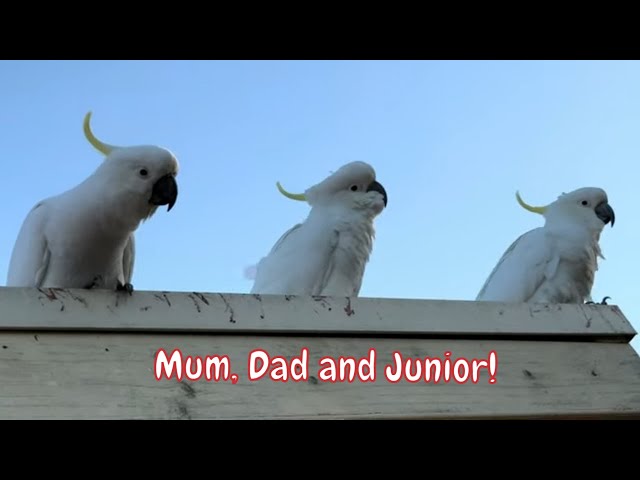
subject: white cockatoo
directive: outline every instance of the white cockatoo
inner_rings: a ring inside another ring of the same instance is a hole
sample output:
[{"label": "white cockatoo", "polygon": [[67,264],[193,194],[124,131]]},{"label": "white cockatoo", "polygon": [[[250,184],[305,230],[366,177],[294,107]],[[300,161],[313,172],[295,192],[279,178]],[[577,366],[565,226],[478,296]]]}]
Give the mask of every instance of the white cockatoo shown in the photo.
[{"label": "white cockatoo", "polygon": [[158,206],[167,205],[170,211],[177,199],[178,190],[175,178],[180,167],[176,158],[169,150],[156,146],[119,147],[106,144],[96,138],[90,128],[91,111],[84,118],[84,132],[88,142],[106,157],[92,175],[68,191],[41,201],[30,210],[17,236],[8,271],[7,286],[22,287],[79,288],[95,288],[134,291],[131,283],[135,256],[134,233],[142,221],[152,217]]},{"label": "white cockatoo", "polygon": [[371,254],[375,235],[374,219],[387,206],[387,194],[383,186],[377,181],[374,169],[368,163],[356,161],[345,165],[321,182],[309,188],[302,194],[290,194],[278,182],[277,187],[282,194],[291,199],[307,202],[312,207],[304,222],[296,225],[283,234],[271,250],[257,265],[254,285],[250,293],[333,296],[357,296],[360,290],[366,265]]},{"label": "white cockatoo", "polygon": [[488,301],[529,303],[591,303],[591,291],[598,266],[598,257],[604,259],[599,244],[601,232],[609,222],[613,228],[615,221],[614,209],[609,205],[606,192],[599,188],[581,188],[572,192],[561,195],[552,203],[544,207],[533,207],[525,203],[517,191],[516,198],[524,209],[544,216],[545,224],[522,235],[508,248],[490,275],[477,297],[476,301]]}]

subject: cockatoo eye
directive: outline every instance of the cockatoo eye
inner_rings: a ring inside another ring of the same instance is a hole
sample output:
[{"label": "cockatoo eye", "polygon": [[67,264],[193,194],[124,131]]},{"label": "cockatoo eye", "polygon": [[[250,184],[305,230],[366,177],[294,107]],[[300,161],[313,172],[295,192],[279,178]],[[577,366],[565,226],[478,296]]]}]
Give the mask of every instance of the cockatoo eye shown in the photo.
[{"label": "cockatoo eye", "polygon": [[148,173],[147,169],[143,168],[141,169],[140,169],[139,173],[142,177],[146,177],[148,174]]},{"label": "cockatoo eye", "polygon": [[358,189],[358,185],[355,185],[355,184],[351,186],[350,189],[350,190],[356,192],[354,191],[358,191],[359,187]]},{"label": "cockatoo eye", "polygon": [[586,206],[588,206],[589,202],[585,200],[584,199],[581,203],[581,205]]}]

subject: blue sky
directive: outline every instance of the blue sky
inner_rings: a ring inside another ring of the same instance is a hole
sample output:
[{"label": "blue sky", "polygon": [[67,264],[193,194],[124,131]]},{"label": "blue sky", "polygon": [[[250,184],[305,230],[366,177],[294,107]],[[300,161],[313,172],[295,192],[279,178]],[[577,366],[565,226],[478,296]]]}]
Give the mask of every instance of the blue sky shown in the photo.
[{"label": "blue sky", "polygon": [[0,66],[0,132],[5,180],[0,195],[5,226],[0,235],[0,270],[4,280],[15,238],[25,215],[36,201],[74,186],[91,173],[103,159],[83,138],[82,121],[86,111],[93,110],[92,129],[101,140],[117,145],[159,144],[172,150],[181,162],[179,201],[169,214],[163,209],[138,229],[136,263],[133,283],[136,289],[246,293],[252,288],[242,271],[262,257],[285,230],[306,216],[308,205],[283,198],[274,187],[277,179],[290,191],[302,191],[347,162],[360,159],[373,165],[390,198],[388,208],[376,221],[377,234],[373,254],[365,275],[361,296],[378,297],[473,300],[501,254],[518,235],[542,224],[542,218],[519,208],[513,195],[518,188],[530,204],[550,203],[561,193],[585,186],[604,187],[616,212],[616,227],[605,229],[600,242],[607,261],[601,261],[592,295],[598,301],[608,294],[640,331],[639,279],[640,214],[635,210],[640,152],[640,62],[631,61],[1,61]]}]

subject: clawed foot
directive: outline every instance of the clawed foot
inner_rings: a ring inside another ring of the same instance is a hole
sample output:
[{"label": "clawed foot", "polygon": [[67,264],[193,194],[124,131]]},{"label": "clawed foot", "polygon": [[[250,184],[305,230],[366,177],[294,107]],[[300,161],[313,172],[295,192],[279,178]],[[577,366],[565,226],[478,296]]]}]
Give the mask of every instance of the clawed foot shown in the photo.
[{"label": "clawed foot", "polygon": [[133,285],[131,283],[127,283],[123,285],[119,282],[118,282],[116,290],[119,291],[125,291],[130,294],[131,296],[134,289]]},{"label": "clawed foot", "polygon": [[[605,296],[602,301],[603,302],[598,303],[598,305],[608,305],[607,300],[612,298],[608,296]],[[592,301],[587,301],[589,302],[585,302],[585,304],[596,304],[596,303]]]}]

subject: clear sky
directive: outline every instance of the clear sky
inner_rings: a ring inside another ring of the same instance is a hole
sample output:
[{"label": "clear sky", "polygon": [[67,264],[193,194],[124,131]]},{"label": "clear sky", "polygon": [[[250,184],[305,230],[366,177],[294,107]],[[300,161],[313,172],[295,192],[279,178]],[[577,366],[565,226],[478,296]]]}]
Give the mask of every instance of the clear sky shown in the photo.
[{"label": "clear sky", "polygon": [[[99,139],[117,145],[156,144],[172,149],[181,163],[178,201],[171,213],[162,208],[138,230],[134,285],[135,289],[247,293],[253,284],[244,277],[244,269],[261,258],[285,230],[306,217],[308,205],[283,198],[274,187],[277,179],[290,191],[302,191],[349,161],[362,160],[373,165],[389,196],[388,207],[377,220],[374,251],[366,271],[361,296],[378,297],[473,300],[498,259],[513,240],[524,231],[542,225],[542,217],[520,209],[513,195],[518,188],[526,201],[534,205],[550,203],[561,193],[585,186],[604,187],[616,212],[616,226],[606,228],[600,241],[606,260],[601,262],[592,295],[597,302],[607,294],[640,332],[639,278],[640,214],[635,210],[640,152],[640,63],[631,61],[8,61],[0,61],[0,142],[4,175],[0,197],[4,226],[0,235],[0,272],[5,282],[11,250],[25,214],[39,200],[71,188],[91,173],[103,159],[82,136],[82,121],[86,111],[93,111],[92,126]],[[639,350],[640,338],[631,343]]]}]

